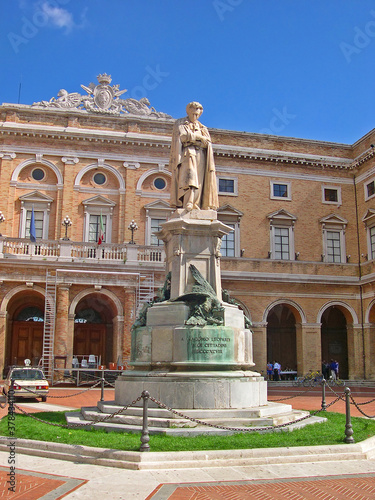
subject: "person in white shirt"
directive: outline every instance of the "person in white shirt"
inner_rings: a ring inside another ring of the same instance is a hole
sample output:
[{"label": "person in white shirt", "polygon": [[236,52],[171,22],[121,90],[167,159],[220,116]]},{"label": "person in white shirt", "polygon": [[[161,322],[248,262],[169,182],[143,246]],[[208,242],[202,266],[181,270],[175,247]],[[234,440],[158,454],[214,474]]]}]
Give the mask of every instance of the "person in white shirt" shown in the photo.
[{"label": "person in white shirt", "polygon": [[280,380],[280,376],[281,366],[276,360],[273,365],[274,376],[274,380],[278,381]]}]

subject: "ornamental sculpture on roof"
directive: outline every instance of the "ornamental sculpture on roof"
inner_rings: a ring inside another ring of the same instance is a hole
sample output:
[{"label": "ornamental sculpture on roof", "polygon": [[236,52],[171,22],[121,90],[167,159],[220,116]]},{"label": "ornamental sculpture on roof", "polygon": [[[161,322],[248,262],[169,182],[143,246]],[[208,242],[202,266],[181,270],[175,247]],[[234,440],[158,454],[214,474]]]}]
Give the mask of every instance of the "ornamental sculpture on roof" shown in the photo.
[{"label": "ornamental sculpture on roof", "polygon": [[115,115],[126,114],[130,114],[142,116],[150,116],[160,118],[173,118],[169,115],[162,112],[157,112],[154,107],[150,107],[150,103],[146,97],[139,99],[130,98],[124,99],[120,98],[127,90],[120,90],[118,85],[110,85],[112,80],[110,75],[105,73],[97,76],[99,84],[90,83],[89,86],[81,85],[88,95],[82,95],[77,92],[70,93],[63,89],[58,92],[57,98],[53,97],[48,101],[44,101],[33,103],[33,106],[46,108],[77,109],[85,110],[89,112]]}]

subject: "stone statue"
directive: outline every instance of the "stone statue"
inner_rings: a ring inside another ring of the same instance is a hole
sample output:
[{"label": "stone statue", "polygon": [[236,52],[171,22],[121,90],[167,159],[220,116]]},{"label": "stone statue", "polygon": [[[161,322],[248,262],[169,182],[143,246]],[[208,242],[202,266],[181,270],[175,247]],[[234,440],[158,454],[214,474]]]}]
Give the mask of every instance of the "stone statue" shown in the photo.
[{"label": "stone statue", "polygon": [[179,208],[185,208],[188,212],[194,209],[211,210],[218,210],[218,200],[214,159],[210,135],[206,127],[201,124],[198,120],[203,111],[202,105],[197,102],[191,102],[186,106],[187,117],[176,121],[173,131],[170,159],[170,167],[172,171],[171,206]]}]

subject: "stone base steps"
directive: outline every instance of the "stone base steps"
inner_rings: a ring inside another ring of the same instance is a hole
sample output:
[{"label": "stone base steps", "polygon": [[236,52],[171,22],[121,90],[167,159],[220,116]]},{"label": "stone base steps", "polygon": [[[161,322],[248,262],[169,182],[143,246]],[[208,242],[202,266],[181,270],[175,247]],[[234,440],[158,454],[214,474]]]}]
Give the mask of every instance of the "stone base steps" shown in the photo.
[{"label": "stone base steps", "polygon": [[[298,463],[321,462],[334,462],[360,460],[365,460],[375,458],[375,436],[365,441],[357,444],[308,447],[279,448],[250,449],[240,450],[210,450],[190,452],[129,452],[117,450],[90,447],[21,439],[17,439],[17,453],[91,464],[137,470],[178,469],[210,467],[221,467],[258,466],[283,463],[284,465]],[[0,437],[0,451],[9,451],[8,445],[9,438]]]},{"label": "stone base steps", "polygon": [[[261,432],[269,431],[268,427],[273,427],[285,424],[291,424],[281,430],[290,430],[314,423],[325,421],[323,417],[311,417],[299,422],[298,420],[309,415],[309,412],[292,409],[291,405],[271,402],[264,406],[246,409],[186,409],[178,410],[181,414],[201,420],[208,424],[233,428],[231,429],[222,429],[201,424],[182,417],[164,409],[156,408],[150,408],[148,414],[148,428],[150,434],[163,434],[179,436],[187,436],[203,434],[217,434],[226,435],[235,433],[247,428],[254,427],[259,428]],[[99,402],[97,407],[83,407],[80,413],[74,412],[66,412],[66,419],[68,424],[86,424],[92,420],[92,427],[103,429],[107,431],[128,432],[138,432],[142,430],[143,411],[142,407],[130,407],[122,413],[110,417],[110,415],[119,411],[122,407],[117,405],[113,402]],[[109,417],[103,422],[99,421],[105,417]]]}]

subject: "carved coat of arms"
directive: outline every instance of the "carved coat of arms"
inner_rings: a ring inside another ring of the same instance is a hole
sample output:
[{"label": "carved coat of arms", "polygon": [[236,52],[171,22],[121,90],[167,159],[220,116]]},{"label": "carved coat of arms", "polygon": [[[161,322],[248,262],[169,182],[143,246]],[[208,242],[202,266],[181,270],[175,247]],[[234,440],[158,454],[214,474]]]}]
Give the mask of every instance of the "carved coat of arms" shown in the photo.
[{"label": "carved coat of arms", "polygon": [[124,99],[120,99],[120,96],[128,90],[120,90],[118,85],[111,85],[112,77],[105,73],[97,76],[98,84],[91,83],[87,86],[81,85],[82,89],[86,91],[87,95],[82,95],[76,92],[72,93],[68,93],[64,88],[60,90],[57,98],[53,97],[48,101],[44,101],[33,103],[33,106],[48,108],[79,109],[85,110],[89,112],[118,115],[123,114],[130,114],[146,116],[152,116],[160,118],[171,118],[171,116],[162,112],[157,112],[150,104],[146,97],[137,100],[132,98]]}]

